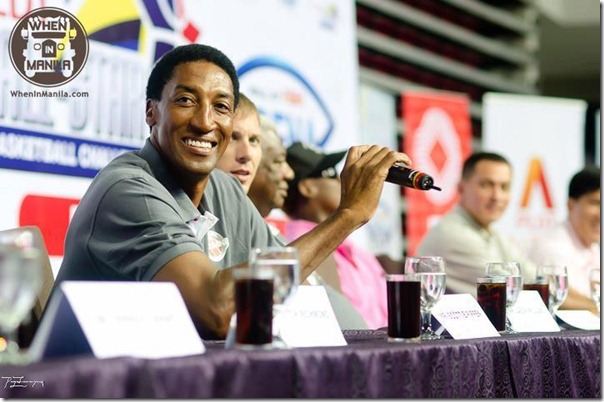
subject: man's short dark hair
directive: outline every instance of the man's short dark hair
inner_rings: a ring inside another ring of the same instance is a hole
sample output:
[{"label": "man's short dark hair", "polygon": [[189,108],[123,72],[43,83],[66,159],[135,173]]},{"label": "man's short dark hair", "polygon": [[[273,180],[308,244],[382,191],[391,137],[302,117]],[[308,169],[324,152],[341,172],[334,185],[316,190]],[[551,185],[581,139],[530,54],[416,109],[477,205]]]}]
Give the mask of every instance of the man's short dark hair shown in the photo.
[{"label": "man's short dark hair", "polygon": [[489,152],[476,152],[469,156],[465,161],[463,165],[462,174],[462,178],[465,179],[469,177],[474,171],[475,167],[477,163],[484,160],[504,163],[510,166],[512,166],[507,159],[501,155],[495,153]]},{"label": "man's short dark hair", "polygon": [[584,195],[600,189],[601,187],[600,179],[601,177],[600,168],[594,165],[586,167],[574,175],[570,181],[568,191],[568,198],[577,199]]},{"label": "man's short dark hair", "polygon": [[201,61],[206,61],[214,64],[224,70],[230,77],[233,85],[234,93],[234,106],[237,106],[239,99],[239,83],[235,67],[229,58],[219,50],[210,46],[198,44],[192,44],[176,47],[165,54],[156,62],[149,76],[146,89],[146,99],[161,100],[161,94],[165,85],[172,77],[174,69],[179,65],[183,63]]}]

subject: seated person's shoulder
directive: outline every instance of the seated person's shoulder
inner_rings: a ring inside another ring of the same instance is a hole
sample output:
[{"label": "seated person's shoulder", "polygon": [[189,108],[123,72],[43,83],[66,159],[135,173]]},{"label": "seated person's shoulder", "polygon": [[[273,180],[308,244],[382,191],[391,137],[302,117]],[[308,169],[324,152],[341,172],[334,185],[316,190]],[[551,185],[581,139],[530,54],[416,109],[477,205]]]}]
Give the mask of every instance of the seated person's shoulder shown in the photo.
[{"label": "seated person's shoulder", "polygon": [[133,152],[127,152],[115,158],[98,173],[91,185],[109,187],[114,184],[124,180],[135,179],[144,179],[148,181],[152,178],[151,169],[146,161]]},{"label": "seated person's shoulder", "polygon": [[455,213],[449,213],[441,218],[438,222],[427,231],[419,246],[419,254],[442,253],[447,251],[445,250],[450,250],[467,247],[468,242],[474,240],[478,241],[480,236],[467,222],[462,215]]},{"label": "seated person's shoulder", "polygon": [[463,217],[458,214],[454,213],[448,213],[440,218],[438,222],[431,227],[427,232],[427,235],[434,237],[441,238],[453,238],[457,237],[465,232],[469,231],[469,228]]},{"label": "seated person's shoulder", "polygon": [[219,169],[214,169],[210,175],[209,187],[211,187],[211,191],[215,192],[222,197],[235,197],[236,200],[247,199],[247,196],[237,179],[225,172]]}]

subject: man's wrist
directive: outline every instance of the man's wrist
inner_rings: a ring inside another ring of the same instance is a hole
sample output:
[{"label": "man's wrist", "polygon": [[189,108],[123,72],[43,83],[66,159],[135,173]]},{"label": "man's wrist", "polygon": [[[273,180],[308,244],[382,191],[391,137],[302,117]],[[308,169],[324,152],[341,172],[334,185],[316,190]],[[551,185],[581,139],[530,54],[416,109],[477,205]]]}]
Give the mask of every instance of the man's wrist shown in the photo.
[{"label": "man's wrist", "polygon": [[368,222],[368,220],[363,219],[359,219],[359,214],[355,211],[349,208],[338,208],[331,217],[327,219],[335,222],[339,226],[341,226],[342,231],[347,232],[347,236]]}]

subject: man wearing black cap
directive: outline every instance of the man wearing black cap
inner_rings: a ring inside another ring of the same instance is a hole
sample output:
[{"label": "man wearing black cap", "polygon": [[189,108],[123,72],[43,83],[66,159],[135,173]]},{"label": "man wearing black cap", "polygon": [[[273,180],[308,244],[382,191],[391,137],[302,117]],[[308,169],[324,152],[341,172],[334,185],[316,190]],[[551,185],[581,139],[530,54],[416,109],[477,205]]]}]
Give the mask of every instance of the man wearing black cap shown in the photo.
[{"label": "man wearing black cap", "polygon": [[[298,142],[291,145],[287,151],[287,161],[297,175],[290,183],[290,189],[282,209],[294,220],[287,222],[285,237],[292,240],[308,232],[332,215],[340,203],[342,189],[336,166],[343,158],[346,152],[324,153],[319,149],[309,145]],[[385,273],[375,255],[349,240],[344,240],[336,249],[333,254],[337,266],[336,285],[361,315],[370,329],[387,326],[387,305]]]},{"label": "man wearing black cap", "polygon": [[[248,195],[262,216],[266,218],[273,209],[282,209],[289,189],[288,181],[294,179],[294,172],[286,161],[286,150],[277,132],[277,125],[268,118],[260,116],[260,125],[262,132],[262,158],[255,178],[249,190]],[[341,329],[366,329],[367,325],[359,314],[344,296],[324,281],[316,271],[307,278],[308,285],[320,285],[324,287],[331,305]],[[333,256],[329,256],[320,267],[330,267],[332,273],[336,264]],[[274,227],[277,236],[281,236],[280,228]]]}]

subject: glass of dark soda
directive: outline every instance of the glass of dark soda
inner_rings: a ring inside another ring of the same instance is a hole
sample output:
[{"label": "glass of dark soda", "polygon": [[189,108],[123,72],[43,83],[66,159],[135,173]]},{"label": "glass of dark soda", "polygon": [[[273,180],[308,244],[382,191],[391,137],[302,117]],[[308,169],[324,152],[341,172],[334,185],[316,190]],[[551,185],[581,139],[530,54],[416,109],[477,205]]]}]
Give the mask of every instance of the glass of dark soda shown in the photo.
[{"label": "glass of dark soda", "polygon": [[235,299],[236,330],[235,334],[235,347],[241,349],[266,349],[271,347],[272,343],[273,298],[274,288],[274,272],[269,269],[260,269],[241,268],[233,270]]},{"label": "glass of dark soda", "polygon": [[497,331],[501,332],[505,331],[506,317],[507,290],[506,283],[506,278],[502,276],[493,276],[489,277],[481,277],[477,278],[477,301]]},{"label": "glass of dark soda", "polygon": [[420,338],[421,324],[421,317],[420,313],[421,301],[421,278],[420,274],[414,273],[408,274],[395,274],[386,276],[387,284],[388,330],[388,342],[419,342]]}]

